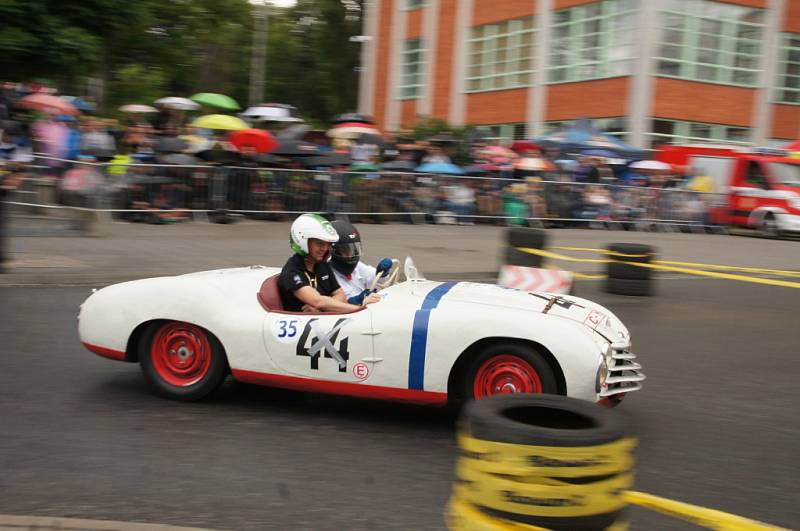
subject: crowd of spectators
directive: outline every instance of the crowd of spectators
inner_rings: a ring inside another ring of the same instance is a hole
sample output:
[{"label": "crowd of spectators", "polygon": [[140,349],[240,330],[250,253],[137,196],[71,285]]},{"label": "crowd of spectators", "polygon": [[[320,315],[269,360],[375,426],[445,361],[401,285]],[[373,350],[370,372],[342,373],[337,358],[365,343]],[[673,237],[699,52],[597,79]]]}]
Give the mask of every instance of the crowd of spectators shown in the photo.
[{"label": "crowd of spectators", "polygon": [[[708,198],[686,188],[686,169],[635,171],[622,159],[606,156],[572,154],[527,143],[507,149],[497,141],[476,136],[466,142],[442,133],[427,139],[413,139],[408,133],[390,137],[332,141],[324,132],[296,126],[284,131],[274,131],[284,144],[304,144],[312,147],[299,155],[238,151],[228,142],[226,133],[188,127],[184,113],[163,109],[148,119],[136,114],[122,119],[102,118],[89,114],[76,117],[32,113],[14,107],[6,86],[0,97],[0,159],[38,179],[50,179],[56,188],[55,199],[63,204],[126,210],[117,215],[132,221],[170,222],[188,219],[192,210],[211,211],[213,219],[226,222],[236,218],[229,213],[270,218],[288,218],[291,212],[349,212],[359,221],[398,221],[448,223],[516,223],[585,224],[602,227],[616,221],[637,223],[652,220],[704,221]],[[416,171],[420,166],[442,168],[429,174]]]}]

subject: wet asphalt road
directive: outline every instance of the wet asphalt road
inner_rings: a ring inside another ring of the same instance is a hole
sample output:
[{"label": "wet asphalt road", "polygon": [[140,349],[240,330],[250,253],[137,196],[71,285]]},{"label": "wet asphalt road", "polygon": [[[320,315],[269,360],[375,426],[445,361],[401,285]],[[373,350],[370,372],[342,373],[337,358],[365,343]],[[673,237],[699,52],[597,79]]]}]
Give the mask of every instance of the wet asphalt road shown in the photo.
[{"label": "wet asphalt road", "polygon": [[[455,453],[453,415],[446,411],[235,385],[213,401],[186,405],[157,398],[149,393],[136,366],[102,359],[82,349],[78,341],[75,315],[89,288],[40,288],[0,287],[0,413],[0,513],[62,516],[179,524],[225,529],[443,529],[443,509],[449,494]],[[796,385],[800,364],[799,305],[796,290],[719,280],[662,280],[657,298],[629,298],[601,293],[597,282],[580,282],[578,293],[610,307],[628,326],[648,379],[643,390],[627,398],[618,411],[631,416],[639,430],[637,488],[643,491],[727,511],[792,528],[800,527],[798,444],[800,437],[800,386]],[[635,529],[697,529],[636,509],[632,515]]]}]

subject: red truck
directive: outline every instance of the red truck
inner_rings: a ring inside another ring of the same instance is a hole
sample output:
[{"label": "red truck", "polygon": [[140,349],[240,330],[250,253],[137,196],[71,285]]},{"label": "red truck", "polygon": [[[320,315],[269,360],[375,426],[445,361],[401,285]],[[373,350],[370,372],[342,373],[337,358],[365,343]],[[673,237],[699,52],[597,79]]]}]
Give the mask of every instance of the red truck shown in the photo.
[{"label": "red truck", "polygon": [[800,158],[784,150],[698,144],[694,145],[667,145],[659,146],[656,159],[673,165],[688,167],[692,176],[707,176],[712,179],[714,196],[710,204],[709,214],[711,223],[747,227],[761,230],[771,236],[800,232]]}]

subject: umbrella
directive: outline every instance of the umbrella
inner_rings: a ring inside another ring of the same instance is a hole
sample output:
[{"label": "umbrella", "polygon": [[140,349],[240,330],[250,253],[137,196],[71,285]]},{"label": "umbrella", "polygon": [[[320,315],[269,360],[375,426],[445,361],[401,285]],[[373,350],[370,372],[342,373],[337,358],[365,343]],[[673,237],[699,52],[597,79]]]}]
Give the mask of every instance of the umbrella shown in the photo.
[{"label": "umbrella", "polygon": [[549,171],[555,169],[555,167],[551,162],[538,158],[521,158],[514,164],[514,168],[518,170],[531,171]]},{"label": "umbrella", "polygon": [[152,106],[139,104],[127,104],[129,105],[124,105],[118,108],[121,112],[130,113],[154,113],[159,111]]},{"label": "umbrella", "polygon": [[25,108],[46,112],[50,114],[63,115],[76,115],[80,113],[77,108],[68,102],[55,96],[37,93],[21,98],[18,102],[19,105]]},{"label": "umbrella", "polygon": [[353,139],[358,138],[360,135],[365,134],[380,135],[380,131],[373,126],[364,123],[350,122],[346,122],[337,125],[327,131],[327,135],[332,138]]},{"label": "umbrella", "polygon": [[416,166],[415,162],[411,160],[395,160],[393,161],[387,162],[382,165],[383,170],[391,171],[408,172],[412,172],[415,170]]},{"label": "umbrella", "polygon": [[185,166],[196,165],[200,163],[199,159],[191,155],[182,153],[169,153],[158,158],[161,163],[168,164]]},{"label": "umbrella", "polygon": [[61,99],[72,105],[77,109],[82,112],[92,112],[96,110],[96,104],[92,102],[88,102],[77,96],[61,96]]},{"label": "umbrella", "polygon": [[517,153],[509,149],[505,148],[501,146],[488,146],[480,151],[480,156],[489,160],[493,160],[508,159],[506,160],[514,159],[518,157]]},{"label": "umbrella", "polygon": [[541,147],[533,142],[528,140],[519,140],[512,143],[511,149],[515,152],[520,154],[531,151],[541,150]]},{"label": "umbrella", "polygon": [[238,152],[225,149],[217,143],[212,148],[197,152],[193,155],[203,161],[208,162],[222,164],[235,164],[241,162],[241,157]]},{"label": "umbrella", "polygon": [[256,156],[255,159],[258,163],[266,165],[278,165],[282,164],[287,161],[280,157],[274,155],[270,153],[261,153]]},{"label": "umbrella", "polygon": [[276,149],[272,150],[271,155],[292,157],[307,156],[315,156],[321,154],[318,146],[314,144],[297,140],[289,141],[281,142]]},{"label": "umbrella", "polygon": [[244,118],[255,121],[264,121],[283,122],[296,123],[303,122],[302,119],[294,115],[290,106],[276,105],[261,105],[259,106],[251,107],[239,115]]},{"label": "umbrella", "polygon": [[243,129],[230,134],[229,138],[232,144],[242,152],[247,148],[251,148],[257,153],[264,153],[270,151],[278,146],[278,142],[270,132],[257,129]]},{"label": "umbrella", "polygon": [[303,160],[303,164],[307,167],[320,167],[343,166],[349,166],[351,163],[351,158],[348,154],[340,153],[330,153],[318,156],[308,157]]},{"label": "umbrella", "polygon": [[580,119],[573,126],[533,139],[536,143],[546,147],[558,148],[562,152],[566,153],[600,149],[614,152],[614,157],[622,157],[632,159],[644,157],[643,151],[627,144],[612,135],[604,133],[592,126],[588,119]]},{"label": "umbrella", "polygon": [[590,156],[606,158],[615,158],[619,155],[616,152],[608,150],[598,149],[593,149],[591,150],[583,151],[581,154],[585,156]]},{"label": "umbrella", "polygon": [[196,127],[208,129],[234,131],[248,128],[248,124],[240,119],[232,116],[217,114],[212,114],[199,117],[192,122],[191,125]]},{"label": "umbrella", "polygon": [[164,97],[153,102],[158,105],[177,110],[189,111],[198,110],[201,106],[188,98],[178,97]]},{"label": "umbrella", "polygon": [[214,93],[199,93],[192,96],[190,99],[195,102],[203,105],[229,111],[235,111],[241,108],[235,100],[226,95]]},{"label": "umbrella", "polygon": [[444,174],[455,175],[461,175],[465,173],[461,168],[451,163],[439,162],[432,162],[423,164],[417,167],[416,171],[424,173]]},{"label": "umbrella", "polygon": [[163,137],[158,140],[154,149],[158,152],[163,153],[179,153],[185,151],[188,147],[187,142],[179,138],[173,137]]},{"label": "umbrella", "polygon": [[335,124],[340,124],[348,122],[357,123],[369,124],[373,124],[374,122],[373,118],[367,115],[358,113],[346,113],[335,116],[331,123]]},{"label": "umbrella", "polygon": [[652,160],[642,160],[631,163],[628,168],[634,169],[645,170],[649,170],[664,171],[671,170],[671,165],[663,162]]}]

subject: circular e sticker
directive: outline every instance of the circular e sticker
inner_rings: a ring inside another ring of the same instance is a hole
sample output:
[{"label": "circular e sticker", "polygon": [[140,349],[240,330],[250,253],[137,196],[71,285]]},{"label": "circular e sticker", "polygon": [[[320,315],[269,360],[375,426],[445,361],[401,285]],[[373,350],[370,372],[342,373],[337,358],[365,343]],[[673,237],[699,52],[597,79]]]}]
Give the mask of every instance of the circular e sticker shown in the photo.
[{"label": "circular e sticker", "polygon": [[370,370],[368,365],[362,362],[354,364],[352,371],[355,377],[360,380],[364,380],[368,378]]}]

